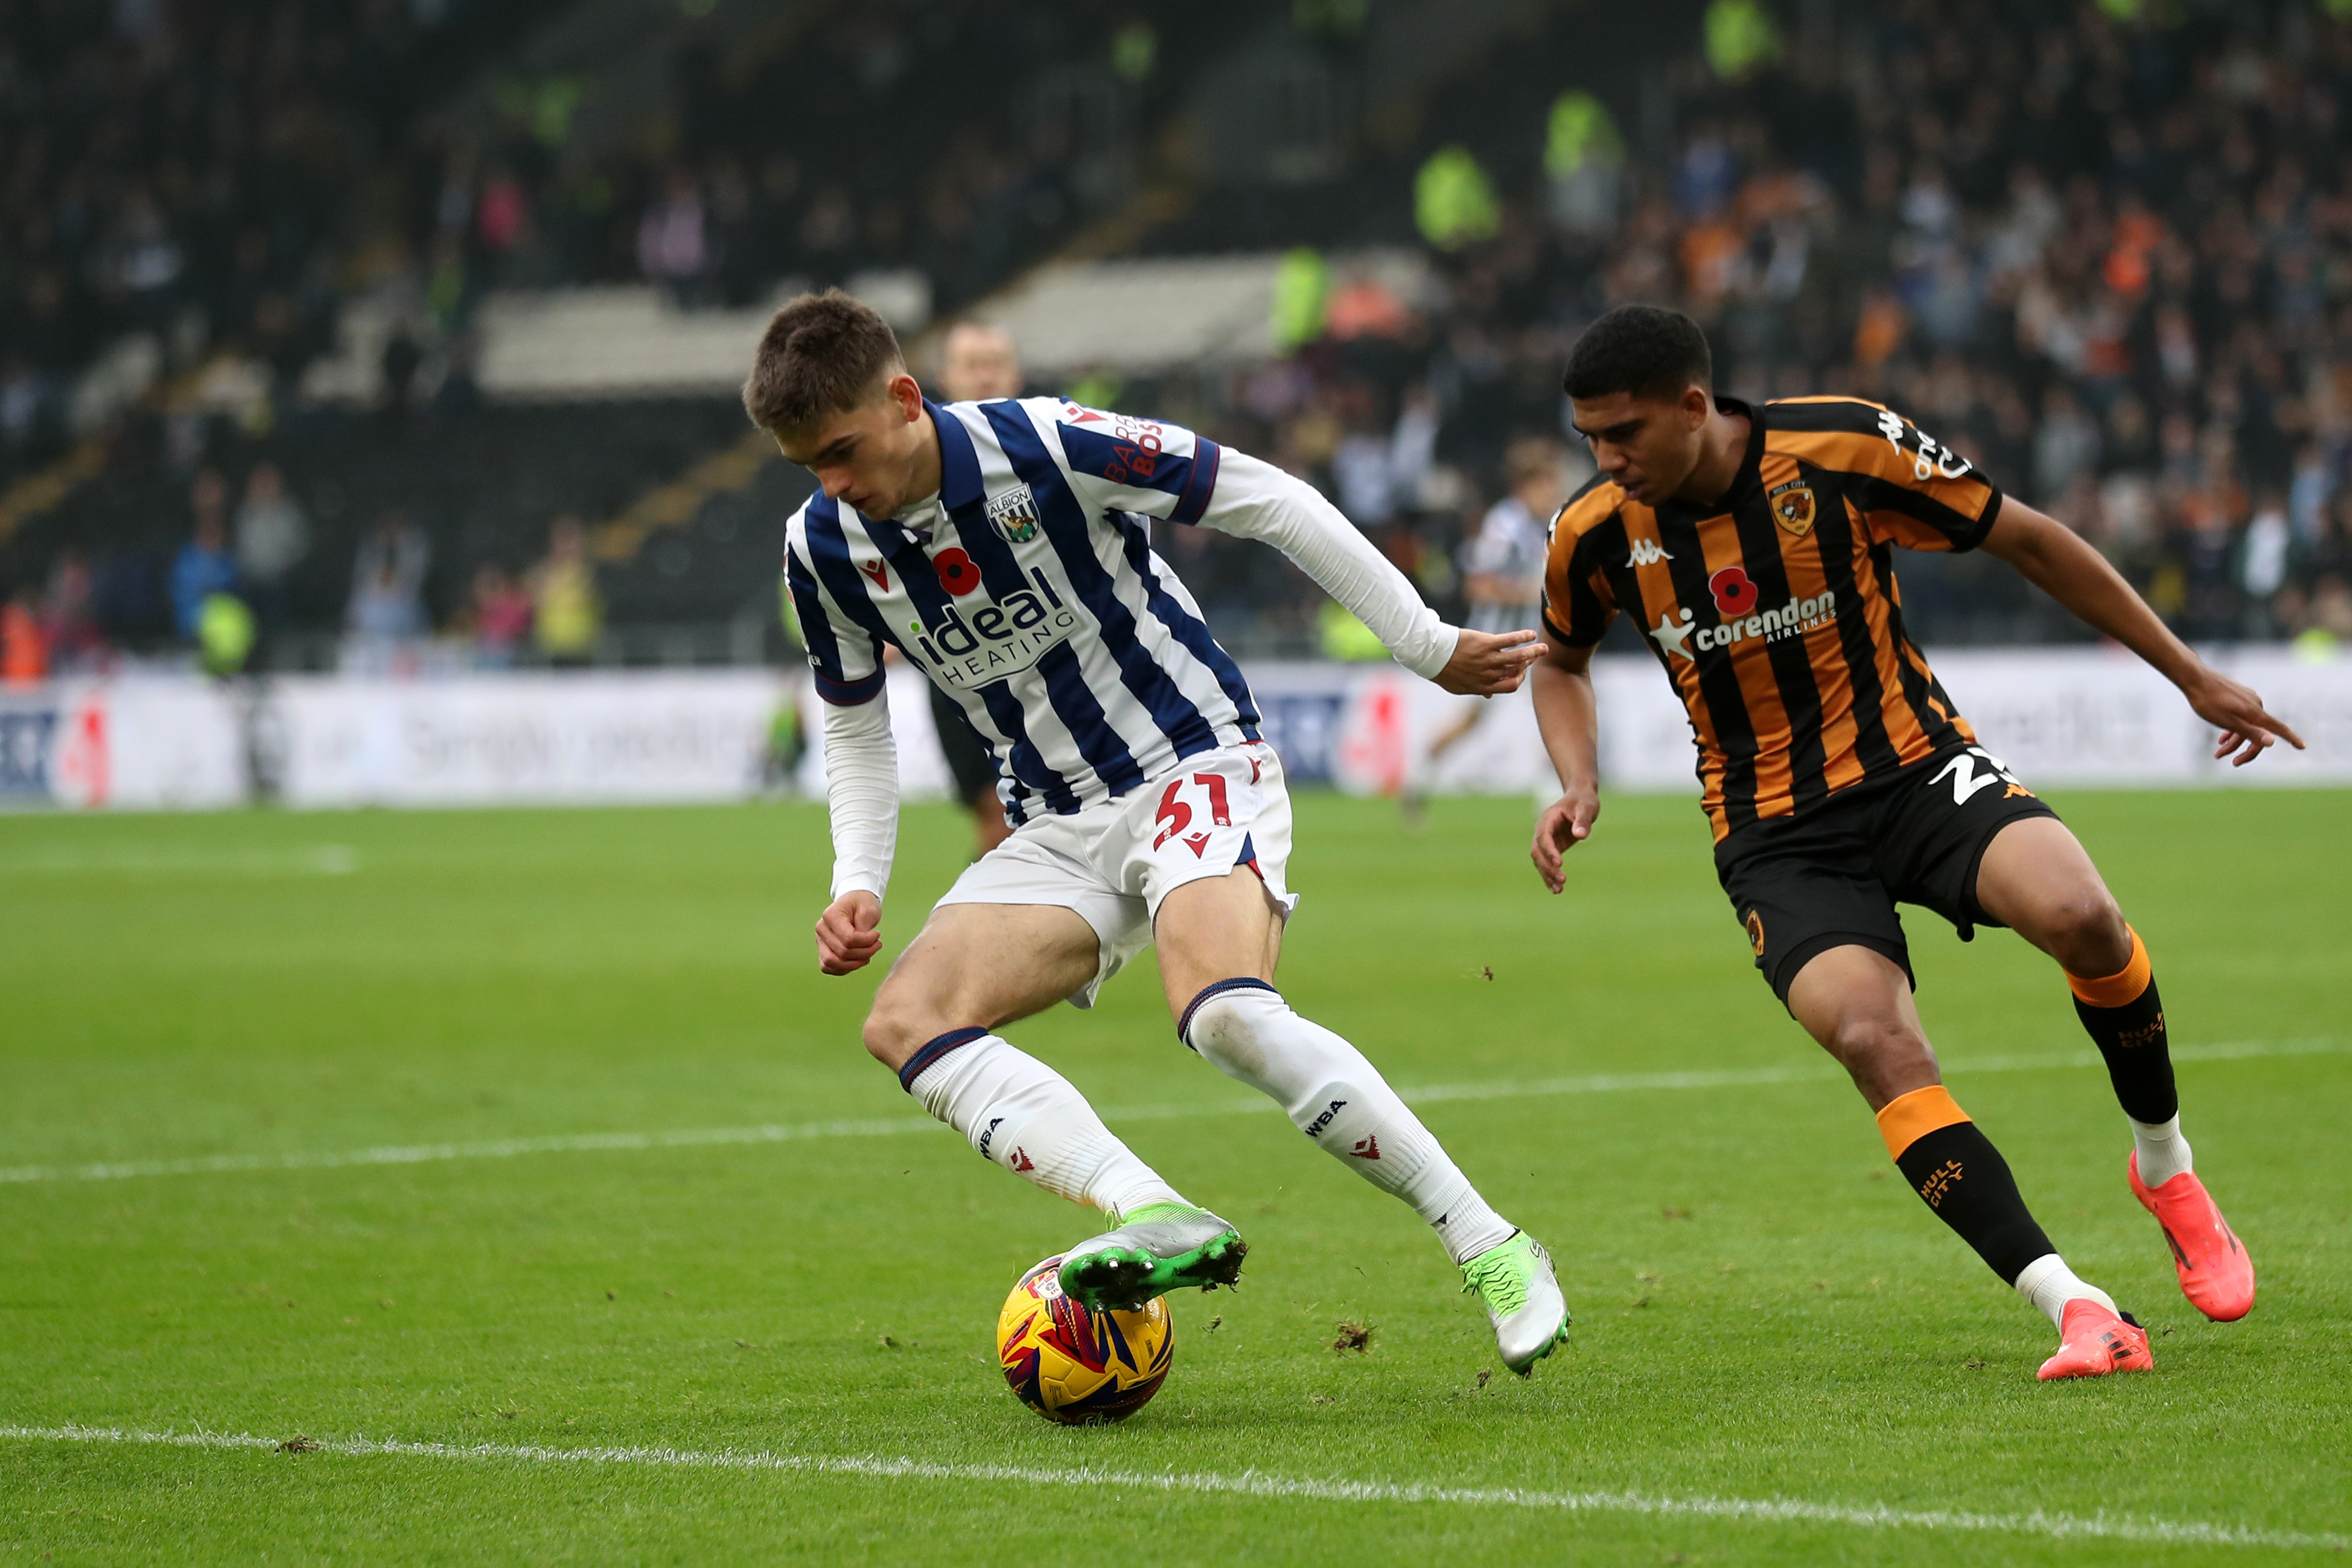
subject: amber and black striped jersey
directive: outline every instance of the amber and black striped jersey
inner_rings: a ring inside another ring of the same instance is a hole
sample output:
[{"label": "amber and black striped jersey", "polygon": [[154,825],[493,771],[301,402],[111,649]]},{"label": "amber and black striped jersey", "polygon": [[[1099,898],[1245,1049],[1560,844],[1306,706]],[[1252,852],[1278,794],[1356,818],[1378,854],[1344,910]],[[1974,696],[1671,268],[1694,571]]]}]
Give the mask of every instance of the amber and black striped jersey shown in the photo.
[{"label": "amber and black striped jersey", "polygon": [[1719,396],[1717,408],[1750,418],[1749,442],[1732,489],[1713,505],[1671,501],[1656,509],[1631,500],[1614,482],[1596,478],[1566,504],[1554,521],[1546,576],[1545,632],[1569,647],[1591,647],[1621,611],[1634,616],[1689,712],[1705,802],[1718,841],[1757,818],[1792,816],[1844,789],[1975,738],[1905,631],[1891,547],[1951,552],[1975,548],[1996,521],[2001,495],[1966,461],[1894,412],[1855,398],[1817,397],[1773,401],[1758,408]]}]

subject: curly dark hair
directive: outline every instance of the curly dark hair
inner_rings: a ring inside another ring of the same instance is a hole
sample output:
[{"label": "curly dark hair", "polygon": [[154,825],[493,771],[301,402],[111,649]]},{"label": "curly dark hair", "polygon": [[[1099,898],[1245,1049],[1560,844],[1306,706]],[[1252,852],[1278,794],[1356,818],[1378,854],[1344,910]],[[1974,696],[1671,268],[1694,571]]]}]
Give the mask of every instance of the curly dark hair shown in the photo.
[{"label": "curly dark hair", "polygon": [[1607,311],[1588,327],[1571,349],[1563,380],[1564,390],[1571,399],[1595,398],[1620,393],[1675,398],[1691,384],[1712,390],[1712,355],[1705,335],[1696,321],[1678,311],[1654,306],[1627,304]]},{"label": "curly dark hair", "polygon": [[799,295],[778,309],[762,334],[753,368],[741,391],[744,406],[753,423],[772,432],[806,428],[828,415],[857,406],[871,394],[883,373],[904,371],[904,358],[892,328],[873,308],[835,288],[820,294]]}]

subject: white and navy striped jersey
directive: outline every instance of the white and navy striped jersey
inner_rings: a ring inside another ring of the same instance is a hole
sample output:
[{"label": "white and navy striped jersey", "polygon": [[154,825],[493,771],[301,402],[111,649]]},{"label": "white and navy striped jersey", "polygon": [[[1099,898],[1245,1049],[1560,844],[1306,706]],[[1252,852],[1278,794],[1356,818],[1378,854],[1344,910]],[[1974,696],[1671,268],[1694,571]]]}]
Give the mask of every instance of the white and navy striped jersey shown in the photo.
[{"label": "white and navy striped jersey", "polygon": [[890,521],[872,521],[818,492],[792,518],[785,570],[821,697],[839,706],[871,701],[883,689],[882,647],[894,646],[961,704],[992,751],[1008,815],[1017,824],[1043,810],[1065,815],[1146,785],[1193,753],[1258,738],[1259,714],[1237,665],[1211,637],[1197,604],[1150,543],[1149,521],[1199,523],[1217,489],[1223,452],[1215,443],[1176,426],[1039,398],[926,405],[939,433],[941,491]]}]

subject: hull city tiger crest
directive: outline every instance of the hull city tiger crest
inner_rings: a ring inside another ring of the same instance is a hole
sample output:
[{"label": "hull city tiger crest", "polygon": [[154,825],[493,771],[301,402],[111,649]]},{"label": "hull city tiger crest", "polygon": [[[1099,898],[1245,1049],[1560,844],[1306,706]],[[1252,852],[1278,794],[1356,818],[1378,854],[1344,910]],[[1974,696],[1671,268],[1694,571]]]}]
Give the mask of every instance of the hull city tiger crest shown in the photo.
[{"label": "hull city tiger crest", "polygon": [[1768,505],[1780,526],[1791,534],[1801,537],[1811,530],[1815,521],[1815,495],[1809,484],[1801,480],[1793,480],[1772,489],[1768,494]]},{"label": "hull city tiger crest", "polygon": [[1006,542],[1016,544],[1027,542],[1038,535],[1040,521],[1032,489],[1025,484],[1010,490],[989,498],[985,501],[985,515],[994,531]]}]

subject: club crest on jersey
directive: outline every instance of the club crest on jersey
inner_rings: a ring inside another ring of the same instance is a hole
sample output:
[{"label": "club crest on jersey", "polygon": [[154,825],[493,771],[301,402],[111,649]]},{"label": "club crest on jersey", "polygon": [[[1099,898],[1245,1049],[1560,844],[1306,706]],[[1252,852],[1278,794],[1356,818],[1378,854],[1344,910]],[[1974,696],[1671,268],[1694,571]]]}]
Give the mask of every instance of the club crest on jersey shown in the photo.
[{"label": "club crest on jersey", "polygon": [[1035,538],[1041,527],[1033,489],[1025,484],[1008,491],[987,498],[984,506],[986,519],[999,537],[1010,544],[1024,543]]},{"label": "club crest on jersey", "polygon": [[1816,510],[1815,493],[1806,481],[1798,479],[1778,486],[1768,492],[1768,503],[1778,523],[1789,533],[1801,537],[1807,533],[1814,524]]}]

